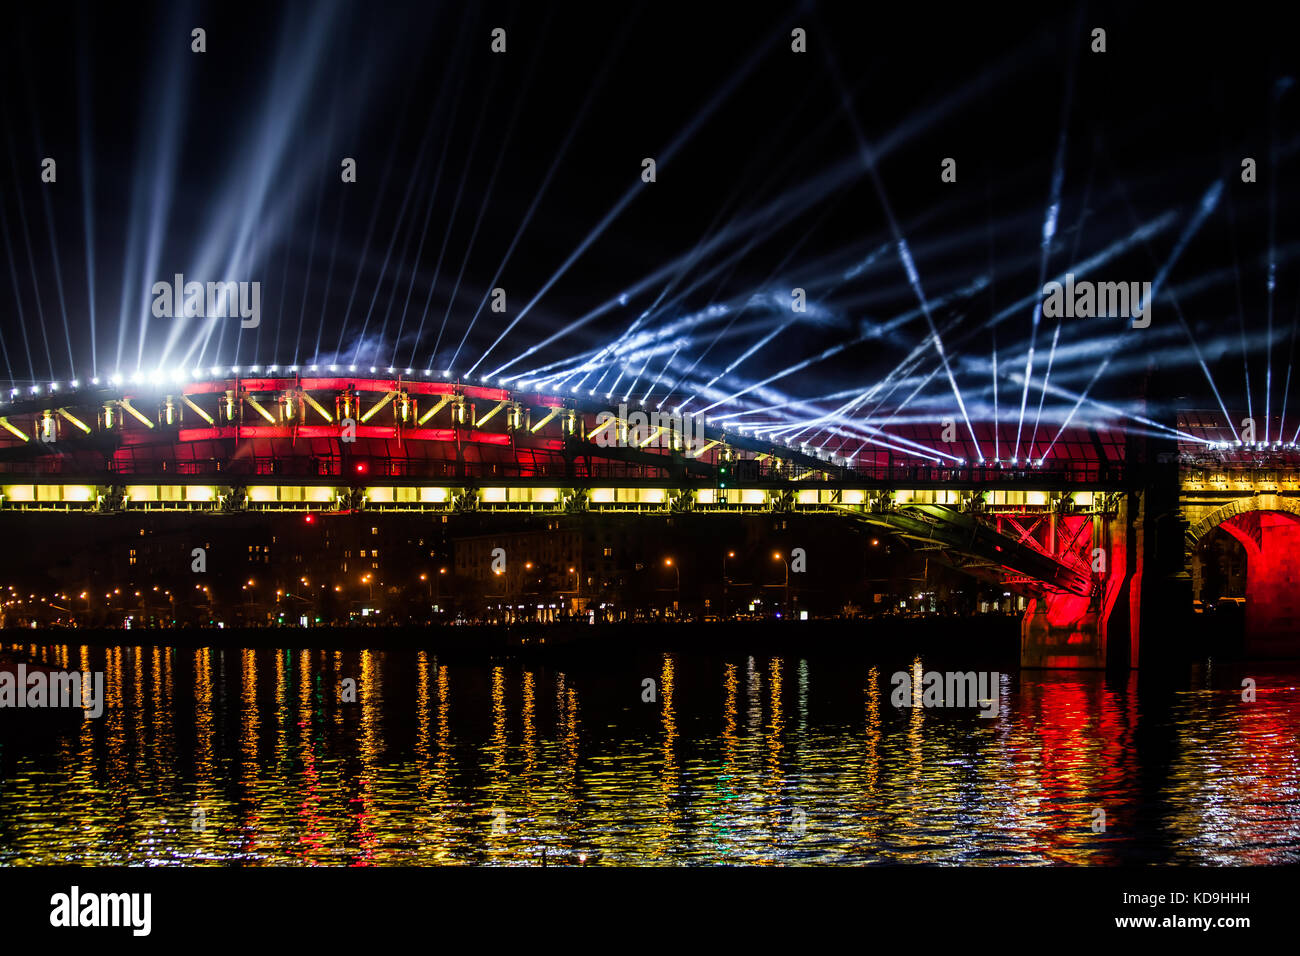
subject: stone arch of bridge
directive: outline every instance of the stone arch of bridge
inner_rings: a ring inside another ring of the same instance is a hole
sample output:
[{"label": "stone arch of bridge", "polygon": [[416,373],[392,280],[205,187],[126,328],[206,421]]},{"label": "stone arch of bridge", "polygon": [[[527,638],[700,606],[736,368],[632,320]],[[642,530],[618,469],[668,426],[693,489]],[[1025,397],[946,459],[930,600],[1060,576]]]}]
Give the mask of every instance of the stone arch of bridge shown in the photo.
[{"label": "stone arch of bridge", "polygon": [[1288,516],[1294,521],[1300,522],[1300,500],[1276,494],[1262,494],[1231,501],[1216,509],[1189,526],[1186,535],[1189,551],[1194,548],[1213,530],[1236,516],[1249,514],[1255,512],[1271,512]]},{"label": "stone arch of bridge", "polygon": [[1248,652],[1262,656],[1285,655],[1293,652],[1300,641],[1300,591],[1294,584],[1300,577],[1300,500],[1278,494],[1259,494],[1229,502],[1205,515],[1187,528],[1188,553],[1196,563],[1200,544],[1218,527],[1241,543],[1246,553],[1245,614],[1245,639]]}]

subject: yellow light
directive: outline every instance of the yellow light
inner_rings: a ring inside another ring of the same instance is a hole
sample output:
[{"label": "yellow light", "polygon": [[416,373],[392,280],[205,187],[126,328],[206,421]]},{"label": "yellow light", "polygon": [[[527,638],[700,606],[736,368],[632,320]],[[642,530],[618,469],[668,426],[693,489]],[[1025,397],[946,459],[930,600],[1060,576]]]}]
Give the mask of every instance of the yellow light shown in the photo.
[{"label": "yellow light", "polygon": [[88,502],[93,499],[94,489],[88,486],[65,485],[63,489],[64,500],[78,502]]},{"label": "yellow light", "polygon": [[123,409],[129,413],[144,425],[152,430],[154,423],[132,406],[128,399],[120,399],[118,403]]},{"label": "yellow light", "polygon": [[252,395],[245,396],[245,401],[250,405],[270,424],[275,424],[275,418],[260,404],[255,400]]},{"label": "yellow light", "polygon": [[86,434],[90,434],[90,427],[78,419],[65,409],[57,409],[58,413],[67,420],[73,424]]},{"label": "yellow light", "polygon": [[774,560],[782,560],[782,555],[778,552],[774,552],[773,557]]},{"label": "yellow light", "polygon": [[182,395],[182,401],[210,426],[214,424],[214,420],[206,411],[196,404],[187,396]]},{"label": "yellow light", "polygon": [[216,496],[215,488],[211,486],[191,485],[185,487],[185,496],[187,501],[204,502],[209,502],[215,500]]}]

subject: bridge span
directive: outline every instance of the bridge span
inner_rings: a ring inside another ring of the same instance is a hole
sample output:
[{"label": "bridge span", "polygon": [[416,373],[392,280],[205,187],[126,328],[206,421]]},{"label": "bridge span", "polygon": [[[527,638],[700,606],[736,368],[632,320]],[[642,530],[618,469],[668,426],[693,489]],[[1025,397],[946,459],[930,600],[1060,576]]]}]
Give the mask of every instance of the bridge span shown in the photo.
[{"label": "bridge span", "polygon": [[728,418],[699,422],[585,396],[544,394],[415,376],[271,366],[170,382],[91,382],[13,390],[0,412],[0,510],[98,513],[169,511],[228,513],[297,511],[509,514],[522,512],[710,514],[820,512],[878,527],[938,560],[1031,597],[1022,627],[1022,665],[1030,667],[1144,666],[1164,656],[1177,641],[1181,620],[1206,598],[1210,545],[1220,529],[1247,550],[1246,633],[1251,653],[1290,653],[1297,650],[1300,602],[1290,585],[1300,568],[1300,459],[1292,448],[1234,445],[1228,428],[1202,412],[1179,417],[1176,440],[1095,428],[1055,429],[1011,459],[1012,436],[1007,428],[976,422],[975,440],[955,438],[942,424],[876,429],[872,438],[811,444],[774,440],[774,430]]}]

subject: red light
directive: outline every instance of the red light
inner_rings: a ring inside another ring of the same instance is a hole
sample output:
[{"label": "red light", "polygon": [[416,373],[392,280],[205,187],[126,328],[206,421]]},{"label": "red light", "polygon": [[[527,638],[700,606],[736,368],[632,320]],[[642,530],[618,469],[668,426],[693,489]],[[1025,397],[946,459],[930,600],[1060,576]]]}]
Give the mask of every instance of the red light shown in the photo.
[{"label": "red light", "polygon": [[305,518],[306,523],[310,524],[314,522],[314,515],[308,513]]},{"label": "red light", "polygon": [[358,463],[356,466],[356,471],[359,473],[364,473],[366,470],[366,465],[363,463]]}]

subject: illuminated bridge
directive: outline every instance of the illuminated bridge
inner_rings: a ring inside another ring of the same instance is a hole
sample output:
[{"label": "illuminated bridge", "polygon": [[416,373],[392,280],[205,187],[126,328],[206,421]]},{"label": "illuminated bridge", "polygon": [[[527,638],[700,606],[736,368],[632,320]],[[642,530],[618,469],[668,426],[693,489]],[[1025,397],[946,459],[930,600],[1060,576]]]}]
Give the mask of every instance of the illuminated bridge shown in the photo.
[{"label": "illuminated bridge", "polygon": [[[370,504],[448,504],[450,498],[375,495],[386,487],[414,487],[434,481],[527,488],[567,481],[608,480],[705,485],[804,486],[887,485],[910,480],[920,487],[1030,484],[1042,488],[1116,489],[1122,486],[1126,443],[1123,434],[1077,429],[1057,440],[1047,461],[977,464],[979,452],[968,440],[941,441],[941,427],[900,426],[875,443],[846,456],[827,449],[783,445],[701,420],[694,427],[658,409],[633,403],[631,407],[433,379],[427,373],[410,377],[363,377],[310,370],[276,373],[272,369],[180,382],[55,385],[13,389],[0,411],[0,475],[50,487],[65,482],[160,484],[175,488],[238,480],[267,487],[303,486],[365,488]],[[318,495],[277,495],[255,500],[256,505],[304,507],[330,503]],[[212,504],[197,491],[177,497],[136,495],[136,503]],[[522,492],[497,502],[484,495],[481,503],[506,507],[553,503]],[[751,504],[744,496],[703,496],[701,504]],[[86,504],[51,491],[53,497],[32,499]],[[980,438],[992,448],[996,437],[989,425]],[[661,504],[652,497],[609,504]]]},{"label": "illuminated bridge", "polygon": [[[1023,661],[1030,666],[1099,666],[1122,656],[1139,663],[1138,631],[1153,634],[1143,594],[1190,607],[1204,562],[1202,542],[1220,526],[1250,549],[1251,633],[1267,649],[1293,634],[1300,610],[1284,583],[1290,557],[1300,549],[1300,470],[1292,449],[1220,447],[1224,430],[1212,415],[1188,415],[1178,422],[1182,443],[1094,427],[1061,430],[1039,461],[980,461],[974,443],[944,441],[945,427],[898,426],[853,453],[778,444],[739,430],[657,417],[659,409],[602,404],[565,396],[492,388],[420,374],[359,375],[326,368],[219,370],[211,378],[37,386],[11,392],[0,410],[0,509],[103,513],[130,511],[259,512],[289,511],[782,513],[823,511],[886,529],[938,560],[1032,596],[1023,627]],[[1010,436],[976,422],[981,448],[1010,447]]]}]

